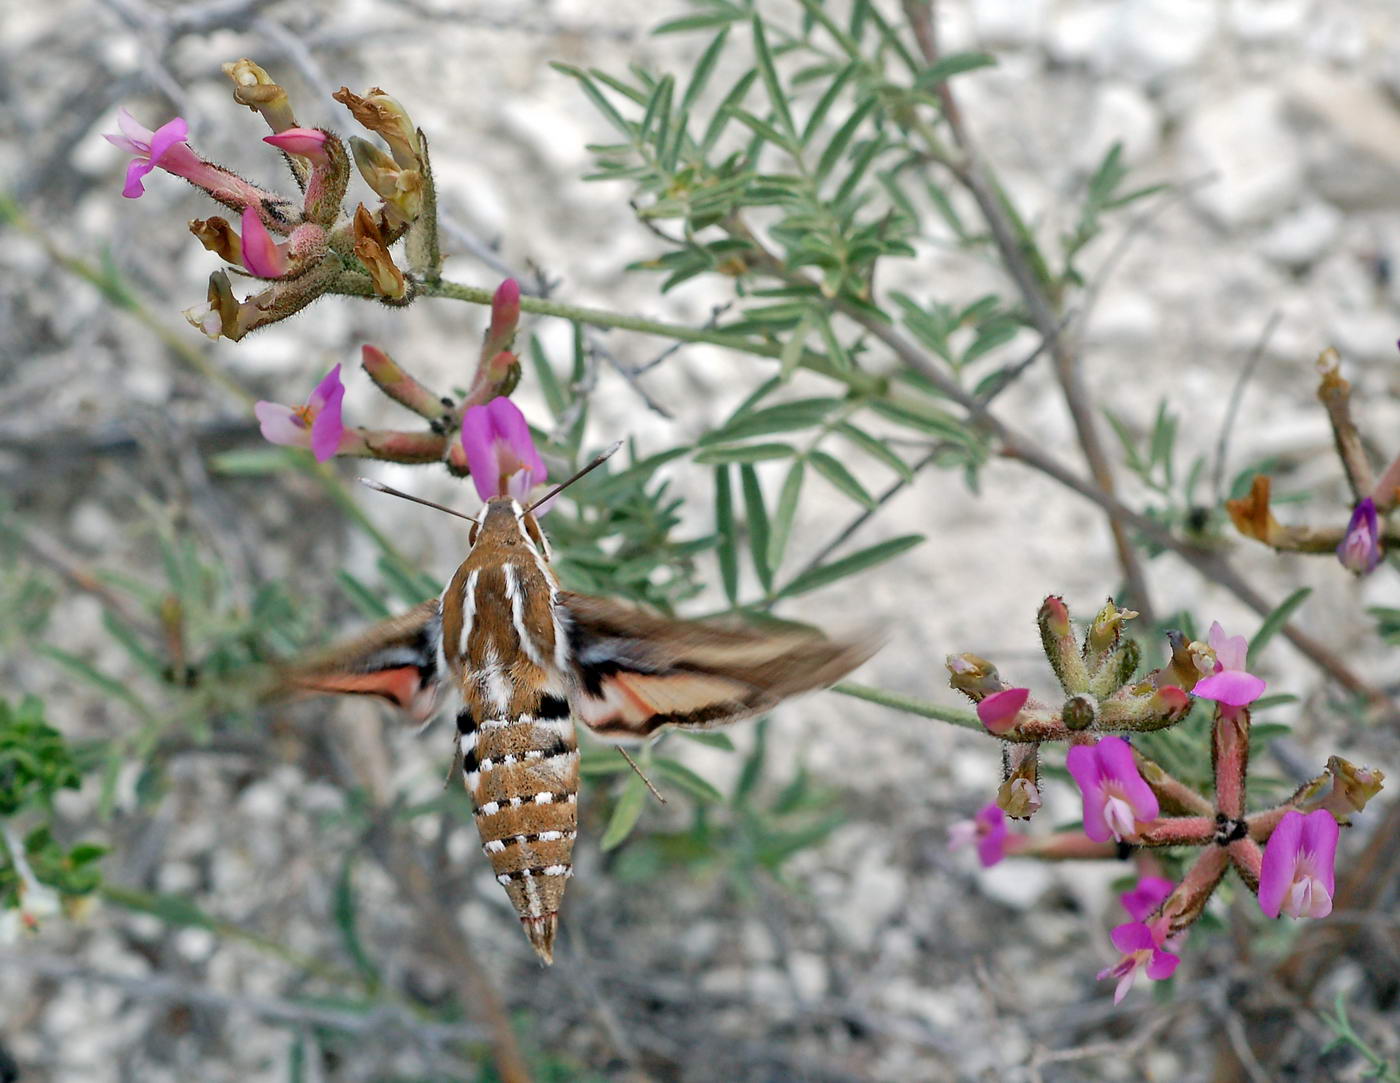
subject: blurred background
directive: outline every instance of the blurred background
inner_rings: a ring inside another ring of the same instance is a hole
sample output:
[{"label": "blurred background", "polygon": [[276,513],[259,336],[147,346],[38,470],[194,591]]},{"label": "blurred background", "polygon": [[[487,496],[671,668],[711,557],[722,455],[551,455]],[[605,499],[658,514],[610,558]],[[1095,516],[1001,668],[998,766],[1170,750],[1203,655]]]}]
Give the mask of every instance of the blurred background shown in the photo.
[{"label": "blurred background", "polygon": [[[491,1036],[512,1027],[533,1078],[831,1080],[1354,1079],[1367,1065],[1320,1017],[1344,991],[1355,1027],[1395,1062],[1400,960],[1394,857],[1369,867],[1377,888],[1321,956],[1296,927],[1264,924],[1247,892],[1224,893],[1172,983],[1114,1005],[1105,981],[1124,865],[1003,863],[987,871],[947,847],[947,828],[987,803],[1001,779],[998,749],[979,735],[828,692],[730,730],[733,750],[668,737],[666,753],[699,777],[664,807],[649,801],[626,841],[603,850],[626,779],[606,763],[588,780],[557,965],[539,968],[481,854],[464,797],[442,790],[451,750],[441,725],[420,735],[372,704],[326,700],[254,709],[243,663],[338,638],[437,589],[466,551],[460,523],[354,488],[355,462],[316,472],[267,455],[249,399],[297,402],[334,363],[346,366],[348,423],[402,424],[358,368],[360,345],[374,342],[434,387],[466,385],[486,319],[481,307],[426,298],[405,311],[333,297],[240,343],[206,341],[181,319],[219,263],[184,228],[212,210],[201,192],[156,173],[139,202],[119,196],[127,157],[101,139],[123,105],[151,128],[182,114],[201,153],[271,187],[289,188],[258,116],[234,104],[220,63],[251,56],[289,90],[301,124],[349,128],[331,91],[383,86],[431,137],[449,279],[491,290],[509,273],[558,300],[699,327],[735,299],[732,283],[710,274],[660,295],[657,275],[627,268],[665,248],[631,210],[627,182],[585,183],[608,123],[556,61],[629,79],[629,67],[687,75],[712,35],[650,30],[724,5],[556,0],[515,3],[54,0],[6,7],[0,36],[0,643],[0,694],[41,696],[48,720],[76,745],[87,781],[57,801],[56,834],[108,844],[102,889],[84,914],[0,951],[0,1081],[497,1079]],[[1394,696],[1395,569],[1357,581],[1332,560],[1277,555],[1224,526],[1219,504],[1246,469],[1267,462],[1276,490],[1307,497],[1279,517],[1340,527],[1350,504],[1315,390],[1318,351],[1336,346],[1379,463],[1399,453],[1400,9],[1388,0],[962,0],[936,8],[945,51],[986,50],[998,62],[957,79],[964,118],[1025,221],[1052,246],[1076,227],[1085,186],[1115,142],[1136,186],[1166,185],[1106,224],[1078,259],[1085,286],[1068,303],[1091,397],[1144,447],[1163,408],[1175,419],[1179,475],[1158,487],[1120,467],[1123,498],[1175,527],[1214,516],[1212,542],[1272,602],[1311,586],[1300,624],[1366,682]],[[972,650],[1042,695],[1052,688],[1032,618],[1047,592],[1089,617],[1120,584],[1112,540],[1099,510],[1017,463],[992,458],[972,492],[959,471],[921,471],[863,530],[864,545],[916,533],[927,540],[874,569],[782,603],[780,615],[887,641],[859,681],[951,707],[943,656]],[[527,314],[522,337],[587,416],[574,448],[631,438],[638,459],[696,439],[723,422],[772,366],[713,346],[687,344],[651,368],[666,339],[607,330],[576,364],[572,325]],[[1400,771],[1400,732],[1279,637],[1261,665],[1271,689],[1298,697],[1269,715],[1288,729],[1263,767],[1286,791],[1331,755]],[[714,530],[712,468],[683,455],[642,478],[686,499],[635,593],[696,616],[726,607],[714,553],[682,544]],[[908,259],[882,264],[880,286],[961,307],[1010,285],[984,243],[962,244],[932,212]],[[1169,552],[1146,563],[1157,611],[1252,634],[1260,616]],[[1074,430],[1050,368],[1042,362],[1000,397],[1002,416],[1082,473]],[[818,554],[852,517],[852,503],[833,488],[810,490],[791,528],[794,567]],[[376,478],[469,509],[471,489],[438,470],[375,466]],[[542,430],[569,429],[529,364],[515,399]],[[1364,851],[1390,800],[1386,793],[1343,839],[1341,869]],[[1079,802],[1066,780],[1046,780],[1044,819],[1074,821]],[[997,347],[998,364],[1025,359],[1039,340],[1026,328]],[[718,58],[717,87],[753,63],[737,44]],[[762,0],[764,16],[797,29],[802,5]],[[851,464],[873,493],[888,482],[868,455]],[[158,659],[131,648],[131,627],[169,647]],[[612,542],[560,525],[576,552]],[[816,376],[798,373],[798,392],[829,395]],[[1206,462],[1195,492],[1181,482],[1197,455]],[[874,7],[899,27],[898,3]]]}]

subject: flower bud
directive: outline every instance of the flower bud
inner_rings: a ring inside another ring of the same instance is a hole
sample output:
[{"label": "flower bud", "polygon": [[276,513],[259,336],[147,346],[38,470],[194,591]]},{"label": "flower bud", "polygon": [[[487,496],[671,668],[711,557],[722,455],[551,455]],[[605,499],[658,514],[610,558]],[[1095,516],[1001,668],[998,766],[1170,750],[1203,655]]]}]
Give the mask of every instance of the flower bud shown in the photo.
[{"label": "flower bud", "polygon": [[1191,699],[1181,688],[1171,685],[1155,688],[1146,682],[1125,686],[1099,702],[1098,728],[1105,730],[1123,730],[1146,731],[1166,728],[1185,716],[1191,709]]},{"label": "flower bud", "polygon": [[1369,801],[1383,788],[1384,775],[1380,770],[1372,768],[1359,768],[1336,755],[1328,759],[1325,772],[1302,786],[1289,803],[1304,813],[1326,808],[1340,824],[1348,824],[1352,813],[1361,811]]},{"label": "flower bud", "polygon": [[948,655],[945,663],[951,675],[950,684],[954,689],[962,692],[975,702],[979,702],[987,696],[1000,691],[1007,687],[1000,677],[994,664],[971,653]]},{"label": "flower bud", "polygon": [[1089,729],[1097,719],[1098,705],[1091,696],[1081,694],[1067,699],[1062,707],[1061,716],[1066,727],[1074,732]]},{"label": "flower bud", "polygon": [[407,303],[410,298],[410,287],[408,281],[395,264],[384,242],[378,226],[363,204],[359,204],[353,221],[354,241],[354,251],[372,282],[376,293],[388,303]]},{"label": "flower bud", "polygon": [[286,153],[298,155],[314,163],[323,160],[326,156],[326,143],[332,136],[323,129],[292,128],[282,132],[263,137],[263,141]]},{"label": "flower bud", "polygon": [[275,134],[298,127],[286,92],[270,78],[267,72],[250,59],[244,58],[237,61],[223,64],[221,69],[233,82],[235,87],[233,95],[236,102],[260,113]]},{"label": "flower bud", "polygon": [[366,97],[360,97],[343,86],[332,97],[347,107],[360,125],[379,135],[389,146],[395,162],[403,169],[421,169],[421,147],[416,129],[403,107],[379,88],[371,88]]},{"label": "flower bud", "polygon": [[1038,789],[1038,744],[1010,745],[1004,749],[1004,764],[1005,780],[998,790],[996,803],[1009,817],[1027,820],[1041,807],[1041,798]]},{"label": "flower bud", "polygon": [[513,278],[507,278],[500,285],[493,296],[490,321],[481,352],[481,361],[494,358],[502,352],[510,349],[514,341],[521,310],[521,292],[518,282]]},{"label": "flower bud", "polygon": [[369,142],[359,137],[350,137],[351,150],[358,171],[369,186],[384,202],[384,210],[393,225],[402,227],[416,220],[422,212],[424,196],[424,177],[418,170],[400,168],[393,158]]},{"label": "flower bud", "polygon": [[396,363],[391,357],[377,347],[367,344],[362,347],[362,367],[378,387],[387,395],[421,416],[435,422],[445,421],[451,405],[436,396]]},{"label": "flower bud", "polygon": [[1060,597],[1051,595],[1046,598],[1037,616],[1044,652],[1065,692],[1071,694],[1087,691],[1089,683],[1089,672],[1071,625],[1068,609]]}]

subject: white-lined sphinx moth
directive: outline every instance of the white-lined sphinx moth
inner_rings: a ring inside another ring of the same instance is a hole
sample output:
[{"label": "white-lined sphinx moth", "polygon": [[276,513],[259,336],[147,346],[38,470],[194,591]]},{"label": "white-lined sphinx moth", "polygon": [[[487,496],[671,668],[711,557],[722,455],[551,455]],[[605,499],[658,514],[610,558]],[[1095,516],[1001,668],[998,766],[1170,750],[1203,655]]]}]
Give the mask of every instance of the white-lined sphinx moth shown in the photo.
[{"label": "white-lined sphinx moth", "polygon": [[577,827],[578,755],[574,718],[608,739],[644,738],[665,725],[708,728],[762,712],[789,696],[831,684],[868,658],[876,644],[829,640],[808,630],[759,631],[736,625],[667,619],[618,602],[562,591],[550,566],[550,546],[531,509],[504,495],[490,500],[469,534],[469,552],[439,597],[284,672],[284,685],[302,690],[378,694],[422,722],[432,716],[443,685],[461,697],[456,716],[458,747],[484,850],[522,921],[525,933],[542,960],[551,962],[560,901],[572,869],[571,855]]}]

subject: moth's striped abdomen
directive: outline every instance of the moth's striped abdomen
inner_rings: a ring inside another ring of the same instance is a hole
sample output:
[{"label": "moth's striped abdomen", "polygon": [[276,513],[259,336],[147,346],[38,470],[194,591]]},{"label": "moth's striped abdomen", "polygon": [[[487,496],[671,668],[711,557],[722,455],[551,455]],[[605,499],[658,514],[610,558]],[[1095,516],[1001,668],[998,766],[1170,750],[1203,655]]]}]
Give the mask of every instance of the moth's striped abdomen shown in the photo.
[{"label": "moth's striped abdomen", "polygon": [[[459,717],[465,779],[475,805],[477,829],[497,880],[504,887],[534,948],[547,962],[551,959],[558,912],[567,880],[572,874],[572,854],[577,824],[578,754],[573,725],[566,708],[561,717],[549,718],[525,715],[515,719],[488,719],[474,725],[466,710]],[[548,710],[555,697],[544,696],[541,705]]]}]

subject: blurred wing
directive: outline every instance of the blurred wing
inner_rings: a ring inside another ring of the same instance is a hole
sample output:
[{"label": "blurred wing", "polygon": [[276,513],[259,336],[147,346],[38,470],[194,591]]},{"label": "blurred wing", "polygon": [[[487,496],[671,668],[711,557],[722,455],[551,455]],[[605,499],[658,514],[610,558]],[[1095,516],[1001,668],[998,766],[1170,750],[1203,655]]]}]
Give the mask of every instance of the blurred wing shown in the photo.
[{"label": "blurred wing", "polygon": [[673,620],[601,598],[560,591],[556,604],[569,631],[576,683],[571,701],[576,717],[601,736],[643,738],[665,725],[704,727],[721,725],[768,710],[787,697],[828,686],[865,661],[880,645],[874,637],[864,642],[832,640],[803,629],[758,630],[729,623]]},{"label": "blurred wing", "polygon": [[422,723],[432,715],[443,675],[441,669],[441,616],[439,599],[431,599],[403,615],[378,623],[356,638],[291,663],[280,671],[275,691],[285,694],[297,691],[379,695]]}]

